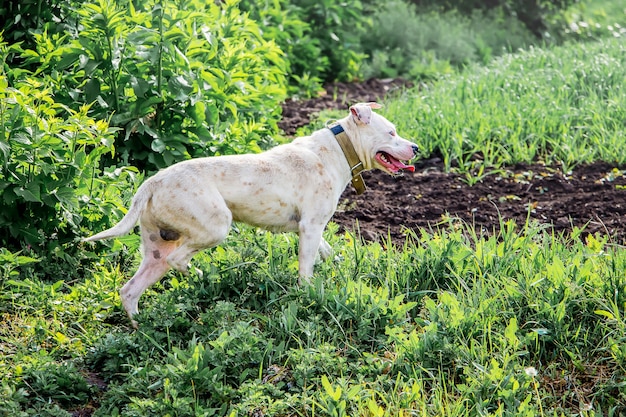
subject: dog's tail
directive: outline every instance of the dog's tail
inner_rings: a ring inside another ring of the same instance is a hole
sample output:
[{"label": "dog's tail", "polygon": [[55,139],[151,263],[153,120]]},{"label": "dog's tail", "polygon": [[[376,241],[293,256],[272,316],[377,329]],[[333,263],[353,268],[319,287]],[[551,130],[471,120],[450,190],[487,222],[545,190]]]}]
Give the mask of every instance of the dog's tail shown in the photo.
[{"label": "dog's tail", "polygon": [[112,238],[122,236],[128,234],[134,227],[152,196],[152,191],[148,181],[139,187],[134,197],[133,197],[131,205],[128,211],[121,221],[114,226],[95,235],[84,239],[84,241],[94,241]]}]

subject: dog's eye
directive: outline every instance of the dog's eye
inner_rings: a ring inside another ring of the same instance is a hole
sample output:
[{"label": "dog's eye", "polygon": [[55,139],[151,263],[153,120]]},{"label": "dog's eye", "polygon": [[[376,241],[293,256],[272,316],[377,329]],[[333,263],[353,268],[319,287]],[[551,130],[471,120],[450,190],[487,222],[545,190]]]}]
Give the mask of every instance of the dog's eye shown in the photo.
[{"label": "dog's eye", "polygon": [[396,132],[392,130],[392,131],[389,132],[389,134],[393,137],[397,136],[396,135]]}]

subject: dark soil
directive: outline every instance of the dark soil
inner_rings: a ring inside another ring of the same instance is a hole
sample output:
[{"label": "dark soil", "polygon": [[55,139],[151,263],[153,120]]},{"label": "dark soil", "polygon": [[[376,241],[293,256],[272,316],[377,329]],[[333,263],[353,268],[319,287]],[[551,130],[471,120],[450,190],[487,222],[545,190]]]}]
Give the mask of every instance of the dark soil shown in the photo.
[{"label": "dark soil", "polygon": [[359,83],[335,83],[326,87],[324,91],[318,97],[306,100],[294,99],[288,99],[283,105],[282,121],[278,124],[287,136],[294,136],[297,129],[310,123],[311,117],[323,110],[334,109],[344,109],[348,110],[349,106],[358,102],[368,102],[380,100],[386,95],[403,89],[410,86],[408,82],[398,79],[379,80],[374,79]]},{"label": "dark soil", "polygon": [[364,178],[370,189],[360,197],[351,189],[345,190],[342,203],[333,220],[344,227],[353,228],[356,218],[362,236],[370,240],[389,233],[396,243],[403,243],[406,228],[421,228],[434,229],[440,224],[458,219],[475,226],[479,232],[497,232],[501,220],[513,219],[521,228],[528,220],[545,225],[558,232],[570,232],[573,227],[584,228],[582,238],[590,233],[599,233],[611,236],[614,243],[624,243],[626,239],[624,221],[626,214],[626,177],[612,178],[613,166],[603,163],[581,166],[566,176],[554,169],[540,165],[519,165],[489,176],[470,187],[461,176],[443,172],[441,161],[434,160],[416,162],[416,172],[395,179],[380,172],[372,172]]},{"label": "dark soil", "polygon": [[[436,158],[415,162],[416,172],[394,178],[378,171],[365,173],[364,178],[369,190],[359,197],[350,186],[345,191],[333,220],[345,229],[354,229],[357,221],[360,233],[365,239],[372,240],[390,235],[398,245],[404,242],[407,229],[434,229],[450,221],[459,220],[475,226],[479,232],[490,233],[499,229],[500,222],[512,219],[521,227],[529,220],[541,224],[558,232],[569,233],[574,227],[583,228],[582,237],[592,232],[610,236],[613,243],[622,244],[626,243],[626,176],[622,174],[621,167],[603,163],[579,166],[565,176],[559,168],[537,164],[512,166],[486,176],[479,182],[470,186],[463,175],[444,172],[442,161]],[[364,83],[334,84],[326,89],[327,93],[319,98],[303,101],[288,100],[283,107],[284,118],[281,126],[287,135],[293,135],[296,128],[305,125],[315,113],[328,108],[345,108],[356,102],[380,100],[388,93],[405,85],[401,80],[371,80]]]}]

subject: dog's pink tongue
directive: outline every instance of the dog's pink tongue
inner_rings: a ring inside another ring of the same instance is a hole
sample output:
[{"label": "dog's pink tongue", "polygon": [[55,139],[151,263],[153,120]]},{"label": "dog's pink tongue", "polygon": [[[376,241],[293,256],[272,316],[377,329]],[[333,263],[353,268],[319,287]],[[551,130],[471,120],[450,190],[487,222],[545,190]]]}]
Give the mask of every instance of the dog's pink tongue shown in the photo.
[{"label": "dog's pink tongue", "polygon": [[404,170],[408,171],[413,172],[415,171],[415,167],[411,165],[407,165],[402,162],[401,161],[394,158],[389,158],[394,166],[395,167],[399,170]]},{"label": "dog's pink tongue", "polygon": [[[402,163],[399,164],[402,165],[398,168],[400,169],[412,172],[415,172],[415,167],[411,165],[407,165]],[[398,166],[397,164],[396,166]]]}]

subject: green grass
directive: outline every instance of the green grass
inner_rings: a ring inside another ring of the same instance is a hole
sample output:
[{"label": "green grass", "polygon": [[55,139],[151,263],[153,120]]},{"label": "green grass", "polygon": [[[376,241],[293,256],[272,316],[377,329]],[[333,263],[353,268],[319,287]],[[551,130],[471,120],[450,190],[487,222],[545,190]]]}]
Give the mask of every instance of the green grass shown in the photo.
[{"label": "green grass", "polygon": [[447,168],[455,167],[469,175],[478,171],[477,163],[484,170],[518,162],[542,161],[548,164],[560,164],[566,172],[576,164],[601,160],[618,164],[626,162],[626,57],[626,45],[620,38],[593,43],[574,44],[550,49],[535,49],[497,59],[486,67],[476,67],[461,74],[449,76],[432,85],[408,91],[400,99],[391,101],[385,110],[390,120],[395,120],[399,130],[419,144],[424,155],[441,154]]},{"label": "green grass", "polygon": [[[334,259],[320,264],[310,284],[297,286],[297,237],[289,234],[271,234],[240,226],[223,245],[195,256],[194,265],[200,272],[185,278],[172,273],[141,297],[140,331],[132,332],[116,292],[139,260],[103,257],[82,280],[47,282],[18,275],[35,260],[0,251],[0,416],[63,416],[89,411],[95,416],[208,416],[216,415],[313,416],[617,416],[626,413],[626,274],[626,251],[603,236],[586,236],[578,228],[569,235],[555,235],[537,225],[501,224],[489,236],[480,236],[471,227],[452,220],[438,229],[411,231],[405,247],[362,242],[350,234],[339,234],[334,225],[325,234],[335,251]],[[425,155],[441,154],[448,165],[467,173],[469,178],[511,162],[539,160],[570,166],[595,159],[624,163],[624,46],[615,40],[595,44],[571,45],[546,51],[533,50],[497,60],[487,68],[476,68],[422,89],[411,90],[388,102],[385,111],[404,136],[413,136]],[[133,235],[123,240],[134,255],[139,240]]]},{"label": "green grass", "polygon": [[607,37],[619,37],[624,38],[626,35],[626,7],[622,0],[609,0],[597,1],[587,0],[573,5],[562,13],[560,17],[553,22],[554,30],[559,36],[566,39],[587,40],[595,40]]},{"label": "green grass", "polygon": [[[494,415],[564,415],[624,412],[626,363],[625,280],[626,253],[601,237],[554,236],[532,225],[519,232],[508,222],[491,237],[476,236],[469,227],[457,224],[429,234],[413,235],[403,248],[364,245],[350,235],[340,236],[333,227],[327,235],[337,254],[333,262],[322,263],[310,285],[296,286],[295,241],[290,235],[274,235],[245,228],[224,246],[198,256],[194,264],[205,273],[186,280],[172,274],[143,297],[139,332],[131,332],[114,293],[124,274],[111,267],[104,267],[80,283],[5,282],[3,290],[2,360],[3,378],[0,411],[6,415],[67,415],[60,411],[97,405],[96,415],[248,415],[256,410],[264,415],[427,415],[455,416]],[[93,386],[94,376],[109,383],[105,391]]]}]

